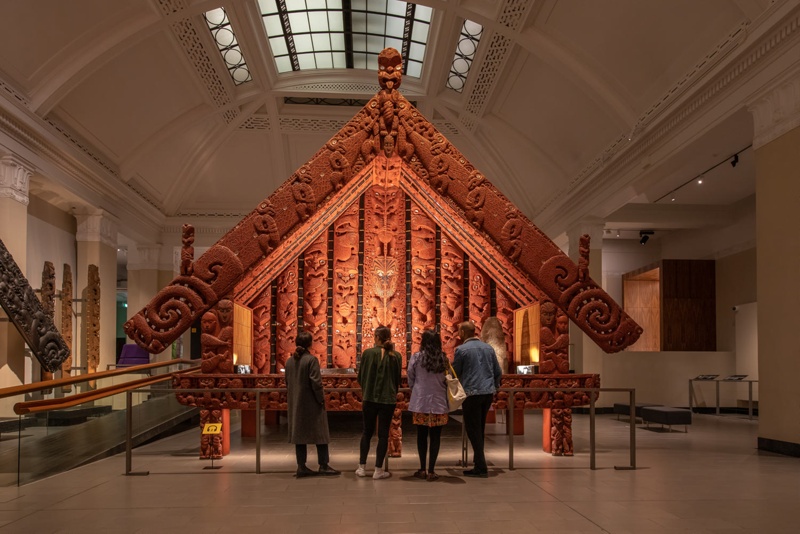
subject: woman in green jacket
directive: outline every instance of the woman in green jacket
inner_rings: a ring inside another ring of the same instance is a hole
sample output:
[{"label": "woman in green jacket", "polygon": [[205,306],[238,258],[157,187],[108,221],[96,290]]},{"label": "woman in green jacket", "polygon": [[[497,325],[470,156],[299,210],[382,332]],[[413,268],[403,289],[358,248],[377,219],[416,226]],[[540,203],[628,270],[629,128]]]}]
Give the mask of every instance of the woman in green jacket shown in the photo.
[{"label": "woman in green jacket", "polygon": [[391,474],[382,467],[387,453],[390,426],[396,403],[397,394],[400,384],[402,360],[400,355],[394,351],[394,346],[391,340],[391,331],[389,327],[379,326],[375,331],[375,346],[363,352],[358,367],[358,381],[362,389],[363,431],[360,444],[360,460],[355,474],[360,477],[367,477],[366,464],[371,439],[375,432],[377,419],[378,441],[376,453],[376,468],[372,479],[388,478]]}]

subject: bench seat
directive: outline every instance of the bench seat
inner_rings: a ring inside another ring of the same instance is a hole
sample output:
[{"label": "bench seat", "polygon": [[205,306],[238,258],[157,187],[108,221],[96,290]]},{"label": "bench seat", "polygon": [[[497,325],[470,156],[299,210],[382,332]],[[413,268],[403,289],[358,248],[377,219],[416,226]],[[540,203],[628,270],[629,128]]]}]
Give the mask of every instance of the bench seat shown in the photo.
[{"label": "bench seat", "polygon": [[[617,414],[617,418],[619,421],[619,416],[622,415],[629,416],[630,414],[629,410],[631,405],[628,403],[614,403],[613,408],[613,413]],[[659,404],[649,403],[635,403],[635,415],[638,419],[642,417],[641,411],[643,407],[663,406]]]},{"label": "bench seat", "polygon": [[692,421],[692,415],[691,411],[687,409],[663,406],[652,406],[648,407],[643,407],[641,411],[643,420],[649,425],[650,422],[657,423],[668,426],[671,432],[671,425],[685,425],[685,431],[688,432],[688,426]]}]

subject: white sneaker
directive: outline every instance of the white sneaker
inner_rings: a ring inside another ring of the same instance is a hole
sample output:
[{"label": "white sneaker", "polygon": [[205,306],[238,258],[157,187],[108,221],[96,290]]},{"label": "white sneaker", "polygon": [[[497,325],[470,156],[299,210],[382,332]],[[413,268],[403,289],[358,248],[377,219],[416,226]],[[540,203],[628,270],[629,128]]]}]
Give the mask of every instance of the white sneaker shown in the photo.
[{"label": "white sneaker", "polygon": [[359,477],[367,477],[366,466],[365,464],[359,464],[357,470],[356,468],[355,474]]},{"label": "white sneaker", "polygon": [[382,468],[376,468],[376,469],[373,475],[373,479],[376,480],[383,479],[391,477],[391,473],[387,471],[386,471]]}]

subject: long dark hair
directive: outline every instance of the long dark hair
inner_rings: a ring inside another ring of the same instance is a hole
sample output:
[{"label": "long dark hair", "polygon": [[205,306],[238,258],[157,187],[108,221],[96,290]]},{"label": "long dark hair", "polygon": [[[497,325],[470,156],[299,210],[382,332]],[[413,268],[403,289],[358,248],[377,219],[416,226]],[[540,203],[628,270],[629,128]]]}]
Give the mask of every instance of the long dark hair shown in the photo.
[{"label": "long dark hair", "polygon": [[296,348],[293,357],[298,360],[311,346],[313,339],[311,333],[306,331],[300,331],[296,337]]},{"label": "long dark hair", "polygon": [[433,330],[425,330],[422,334],[420,349],[420,364],[428,371],[432,373],[443,373],[448,367],[448,360],[442,349],[442,343],[439,334]]},{"label": "long dark hair", "polygon": [[394,349],[394,345],[391,341],[391,329],[387,326],[379,325],[376,329],[374,333],[377,344],[379,344],[388,352],[392,352]]}]

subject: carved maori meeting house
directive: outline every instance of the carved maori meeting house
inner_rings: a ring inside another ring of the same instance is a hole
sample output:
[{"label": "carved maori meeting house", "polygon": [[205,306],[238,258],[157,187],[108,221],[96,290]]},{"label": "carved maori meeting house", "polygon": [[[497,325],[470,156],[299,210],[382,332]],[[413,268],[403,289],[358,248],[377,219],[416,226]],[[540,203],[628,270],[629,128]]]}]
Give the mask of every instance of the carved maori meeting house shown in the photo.
[{"label": "carved maori meeting house", "polygon": [[[422,330],[439,327],[447,356],[453,358],[459,322],[471,319],[479,328],[491,317],[497,317],[504,331],[509,369],[519,363],[512,344],[514,310],[535,303],[553,305],[562,321],[543,326],[542,350],[554,358],[548,375],[506,375],[504,385],[519,387],[599,387],[599,375],[567,375],[566,336],[567,316],[606,352],[620,351],[637,340],[642,330],[588,275],[588,241],[579,266],[573,262],[502,194],[400,94],[401,58],[395,49],[385,49],[379,58],[379,91],[357,115],[272,194],[198,259],[193,259],[193,230],[185,229],[180,275],[124,326],[127,334],[148,352],[160,352],[201,317],[204,322],[203,360],[215,358],[214,370],[198,375],[185,375],[175,380],[176,388],[284,387],[280,370],[292,352],[298,327],[313,333],[312,350],[323,368],[353,369],[362,350],[371,346],[374,329],[381,324],[390,326],[403,362],[418,348]],[[231,375],[220,369],[230,369],[231,343],[213,306],[228,300],[252,313],[251,375]],[[555,443],[568,443],[569,407],[589,403],[587,394],[518,393],[516,408],[553,408],[554,454],[571,453]],[[221,396],[178,394],[183,403],[200,405],[208,422],[224,408],[254,408],[254,395],[238,393]],[[327,392],[328,409],[360,410],[360,393]],[[358,387],[352,374],[324,374],[326,387]],[[262,409],[285,409],[285,395],[262,394]],[[504,409],[509,399],[498,393],[496,408]],[[205,443],[209,455],[218,457],[218,447]],[[405,408],[406,397],[397,406]]]}]

